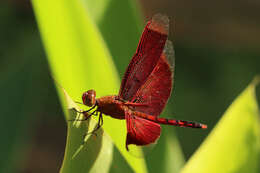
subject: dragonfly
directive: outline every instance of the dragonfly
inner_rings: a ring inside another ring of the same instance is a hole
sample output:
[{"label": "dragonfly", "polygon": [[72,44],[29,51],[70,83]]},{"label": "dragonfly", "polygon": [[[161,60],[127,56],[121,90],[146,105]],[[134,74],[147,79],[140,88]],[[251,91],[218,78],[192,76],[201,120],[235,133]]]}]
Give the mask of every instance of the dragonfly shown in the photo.
[{"label": "dragonfly", "polygon": [[174,61],[169,61],[174,58],[174,52],[172,42],[168,40],[169,26],[169,20],[167,16],[160,14],[156,14],[147,23],[142,34],[136,51],[129,64],[123,77],[118,95],[113,95],[96,98],[96,92],[92,89],[87,91],[82,94],[82,98],[83,104],[91,108],[88,110],[80,112],[84,114],[84,120],[88,119],[93,115],[97,115],[99,116],[96,128],[92,131],[98,130],[103,124],[103,115],[108,115],[114,118],[122,120],[126,120],[127,133],[125,146],[128,151],[128,145],[133,144],[139,146],[145,146],[155,142],[160,137],[161,131],[161,124],[185,127],[206,129],[207,125],[195,122],[158,117],[163,110],[171,94],[173,85]]}]

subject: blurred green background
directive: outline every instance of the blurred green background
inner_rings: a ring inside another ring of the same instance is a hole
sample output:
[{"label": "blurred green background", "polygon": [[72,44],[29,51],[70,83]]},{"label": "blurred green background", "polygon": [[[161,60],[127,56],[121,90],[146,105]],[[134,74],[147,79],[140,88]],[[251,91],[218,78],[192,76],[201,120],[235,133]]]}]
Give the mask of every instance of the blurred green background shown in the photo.
[{"label": "blurred green background", "polygon": [[[186,160],[190,157],[217,122],[230,104],[260,70],[259,66],[260,62],[260,21],[260,1],[217,1],[211,2],[204,0],[199,1],[145,0],[139,0],[141,10],[144,17],[144,22],[151,18],[153,14],[160,12],[168,15],[170,19],[170,39],[174,42],[176,57],[175,81],[172,96],[167,106],[171,111],[176,119],[193,120],[208,124],[209,129],[205,131],[199,131],[195,129],[164,127],[163,131],[176,131]],[[1,96],[2,120],[0,125],[1,135],[0,152],[2,156],[0,163],[0,172],[57,172],[62,162],[66,138],[66,125],[57,95],[51,77],[42,43],[30,2],[26,0],[7,0],[0,2],[0,36]],[[121,78],[131,58],[132,57],[121,57],[122,52],[111,44],[117,38],[104,38],[112,56],[116,59],[115,64]],[[129,31],[132,35],[136,35],[128,44],[138,44],[139,33],[131,33],[131,25]],[[117,23],[128,26],[128,21],[120,14]],[[129,54],[134,54],[135,48],[129,47]],[[102,33],[109,37],[109,32],[101,29]],[[162,114],[165,118],[174,116]],[[124,37],[118,31],[118,37]],[[108,14],[114,13],[111,9]],[[110,23],[100,22],[105,25]]]}]

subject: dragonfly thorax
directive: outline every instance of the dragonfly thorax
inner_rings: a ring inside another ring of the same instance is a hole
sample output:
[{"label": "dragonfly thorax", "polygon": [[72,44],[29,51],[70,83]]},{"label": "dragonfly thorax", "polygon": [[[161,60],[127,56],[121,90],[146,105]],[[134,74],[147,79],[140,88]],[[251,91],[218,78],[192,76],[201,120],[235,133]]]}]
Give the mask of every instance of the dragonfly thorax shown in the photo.
[{"label": "dragonfly thorax", "polygon": [[96,94],[95,90],[89,90],[85,92],[84,92],[82,96],[82,98],[83,104],[84,104],[90,107],[94,106],[96,103]]}]

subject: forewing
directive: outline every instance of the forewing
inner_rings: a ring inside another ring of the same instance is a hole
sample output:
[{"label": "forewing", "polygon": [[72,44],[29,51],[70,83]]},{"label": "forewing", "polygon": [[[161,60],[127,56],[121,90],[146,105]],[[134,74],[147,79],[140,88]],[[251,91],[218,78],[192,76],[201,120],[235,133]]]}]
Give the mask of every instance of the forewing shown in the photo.
[{"label": "forewing", "polygon": [[159,14],[157,14],[146,25],[142,35],[137,49],[135,54],[130,62],[122,80],[122,81],[119,93],[119,97],[124,100],[131,100],[138,90],[145,82],[147,78],[153,70],[157,63],[162,53],[165,43],[167,39],[169,27],[169,21],[167,17]]},{"label": "forewing", "polygon": [[135,110],[151,115],[157,116],[161,113],[165,106],[171,93],[173,84],[174,60],[174,53],[173,46],[171,42],[172,41],[167,40],[164,50],[158,62],[146,81],[139,89],[136,94],[131,101],[131,102],[140,103],[144,103],[144,106],[137,106],[136,105]]},{"label": "forewing", "polygon": [[126,119],[127,129],[126,145],[126,149],[128,150],[128,146],[129,144],[133,144],[142,146],[143,145],[147,145],[153,143],[160,137],[161,131],[161,126],[158,124],[148,120],[142,118],[136,117],[138,116],[131,115],[131,112],[126,112],[125,119]]}]

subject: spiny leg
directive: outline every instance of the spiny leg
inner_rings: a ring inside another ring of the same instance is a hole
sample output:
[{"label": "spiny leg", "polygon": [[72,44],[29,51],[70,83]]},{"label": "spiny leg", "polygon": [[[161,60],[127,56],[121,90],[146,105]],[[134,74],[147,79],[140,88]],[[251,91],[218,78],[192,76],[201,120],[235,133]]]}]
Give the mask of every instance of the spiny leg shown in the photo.
[{"label": "spiny leg", "polygon": [[91,132],[95,132],[94,133],[98,130],[100,129],[98,128],[101,128],[103,124],[103,118],[102,113],[100,113],[98,123],[94,130]]},{"label": "spiny leg", "polygon": [[89,110],[85,111],[78,111],[77,109],[73,108],[77,113],[84,113],[82,114],[87,113],[94,109],[97,105],[92,106]]},{"label": "spiny leg", "polygon": [[77,109],[73,108],[75,112],[76,111],[78,113],[83,114],[85,118],[83,119],[73,119],[67,121],[84,121],[88,120],[91,116],[97,112],[98,111],[95,111],[90,114],[87,113],[89,112],[95,108],[96,106],[95,104],[94,106],[89,109],[90,110],[84,111],[78,111]]},{"label": "spiny leg", "polygon": [[98,122],[96,126],[93,131],[89,132],[84,135],[84,139],[87,135],[93,135],[97,136],[96,131],[97,133],[97,129],[98,131],[100,127],[101,128],[103,124],[103,118],[102,113],[99,113],[99,117]]},{"label": "spiny leg", "polygon": [[98,111],[96,111],[92,112],[91,114],[89,114],[86,112],[81,113],[84,115],[84,119],[77,119],[67,120],[70,121],[85,121],[89,119],[92,115],[96,115],[96,112]]}]

